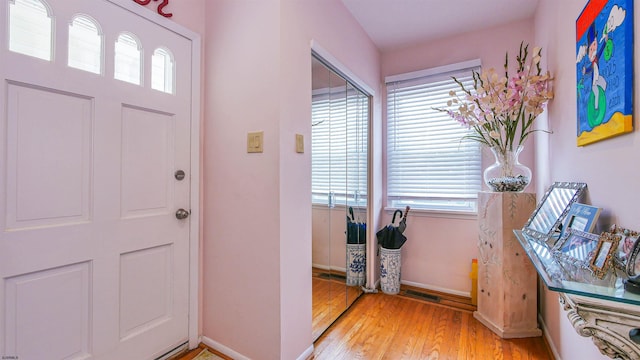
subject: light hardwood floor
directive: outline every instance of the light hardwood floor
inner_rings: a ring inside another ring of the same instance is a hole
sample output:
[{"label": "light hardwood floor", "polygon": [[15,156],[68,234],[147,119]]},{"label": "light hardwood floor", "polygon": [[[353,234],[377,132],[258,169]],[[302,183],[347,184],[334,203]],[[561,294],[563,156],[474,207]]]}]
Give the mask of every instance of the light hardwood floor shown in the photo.
[{"label": "light hardwood floor", "polygon": [[316,341],[314,353],[308,360],[369,359],[428,359],[491,360],[496,359],[553,360],[542,337],[504,340],[496,335],[473,318],[472,312],[454,309],[404,297],[379,294],[364,294],[357,302]]},{"label": "light hardwood floor", "polygon": [[183,354],[176,358],[170,360],[191,360],[197,356],[202,350],[206,349],[210,351],[212,353],[226,360],[234,360],[230,357],[226,356],[223,354],[214,350],[203,344],[200,344],[199,347],[184,354]]},{"label": "light hardwood floor", "polygon": [[312,281],[312,339],[317,339],[323,331],[331,325],[359,295],[360,291],[358,287],[350,286],[346,286],[345,281],[326,280],[313,276]]},{"label": "light hardwood floor", "polygon": [[[453,360],[554,360],[542,337],[519,339],[502,339],[474,319],[471,311],[461,310],[401,296],[378,293],[362,295],[315,343],[314,352],[307,360],[349,360],[360,359],[364,360],[383,359],[393,360],[406,359]],[[196,355],[180,358],[180,360],[188,360]]]}]

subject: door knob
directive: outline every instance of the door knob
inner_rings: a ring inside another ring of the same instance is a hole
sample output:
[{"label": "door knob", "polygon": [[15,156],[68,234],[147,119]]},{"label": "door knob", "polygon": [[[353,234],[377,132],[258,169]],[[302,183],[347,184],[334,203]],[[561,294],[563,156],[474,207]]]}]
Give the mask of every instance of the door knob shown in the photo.
[{"label": "door knob", "polygon": [[185,219],[189,216],[190,212],[186,210],[181,208],[177,210],[175,214],[176,218],[180,220]]}]

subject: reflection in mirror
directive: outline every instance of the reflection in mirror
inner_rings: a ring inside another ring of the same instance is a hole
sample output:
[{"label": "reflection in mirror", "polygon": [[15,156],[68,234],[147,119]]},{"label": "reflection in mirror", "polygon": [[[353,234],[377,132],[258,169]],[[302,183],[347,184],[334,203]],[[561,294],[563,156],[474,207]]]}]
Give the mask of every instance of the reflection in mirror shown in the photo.
[{"label": "reflection in mirror", "polygon": [[540,241],[546,241],[555,237],[559,236],[560,226],[570,207],[573,203],[579,200],[587,186],[585,183],[560,182],[555,182],[547,191],[527,222],[522,230],[526,234]]},{"label": "reflection in mirror", "polygon": [[[312,59],[312,110],[311,123],[312,127],[311,146],[312,170],[312,261],[313,265],[312,324],[314,341],[339,317],[362,292],[361,287],[365,280],[365,259],[367,208],[367,176],[369,107],[370,99],[368,95],[359,90],[325,62],[314,55]],[[347,247],[352,248],[362,246],[361,254],[347,253]],[[349,258],[353,259],[349,267]]]}]

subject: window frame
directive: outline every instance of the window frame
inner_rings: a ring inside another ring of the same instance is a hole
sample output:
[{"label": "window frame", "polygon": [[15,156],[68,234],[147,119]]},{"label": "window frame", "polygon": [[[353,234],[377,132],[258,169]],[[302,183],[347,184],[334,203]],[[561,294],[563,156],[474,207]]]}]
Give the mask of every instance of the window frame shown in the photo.
[{"label": "window frame", "polygon": [[[54,43],[56,22],[50,5],[44,0],[20,0],[8,3],[7,25],[7,46],[8,50],[15,53],[50,62],[54,61]],[[21,30],[21,25],[28,27],[30,31],[23,31],[24,27]],[[34,21],[40,22],[36,24],[27,24]],[[19,20],[23,20],[26,22],[21,22],[15,23]],[[22,19],[20,15],[25,15]]]},{"label": "window frame", "polygon": [[[71,18],[68,24],[67,56],[67,66],[70,68],[101,76],[104,75],[105,59],[105,37],[101,27],[98,21],[90,15],[82,13],[78,13]],[[76,23],[79,19],[92,24],[95,29],[95,34],[99,41],[99,47],[97,72],[90,69],[90,67],[84,62],[72,55],[86,53],[87,48],[82,48],[74,49],[73,46],[74,39],[81,40],[74,38],[74,26],[82,26],[82,23]],[[75,53],[74,54],[74,50],[79,52]]]},{"label": "window frame", "polygon": [[[392,162],[398,159],[391,154],[393,143],[390,137],[399,135],[392,135],[394,130],[390,126],[397,126],[396,121],[403,121],[402,117],[396,120],[393,106],[398,99],[392,100],[399,90],[411,86],[421,86],[428,89],[429,84],[442,83],[445,78],[450,82],[450,88],[444,88],[440,94],[442,105],[430,105],[432,112],[431,116],[442,117],[436,121],[451,128],[458,127],[461,133],[471,133],[472,130],[467,130],[445,114],[437,115],[437,111],[432,107],[447,108],[448,93],[451,89],[460,92],[460,87],[450,80],[451,76],[471,78],[472,70],[480,71],[482,62],[478,59],[443,66],[385,77],[385,101],[384,152],[385,160],[383,165],[384,169],[385,209],[390,210],[409,206],[418,213],[440,214],[437,216],[469,217],[477,215],[477,192],[482,191],[483,182],[482,177],[482,148],[479,143],[468,139],[460,141],[466,144],[466,150],[474,153],[474,157],[465,163],[470,163],[470,175],[464,178],[464,182],[472,182],[473,188],[466,192],[466,196],[458,200],[452,196],[429,197],[422,199],[408,195],[399,195],[399,190],[407,188],[402,186],[395,186],[400,180],[396,179],[390,180],[392,176],[403,176],[401,171]],[[421,180],[415,180],[416,184],[423,185],[427,181]],[[438,204],[438,198],[443,199],[442,203]],[[451,123],[446,124],[445,117]],[[442,96],[446,92],[447,97]],[[394,91],[393,86],[397,86]]]},{"label": "window frame", "polygon": [[[116,38],[113,44],[114,48],[113,60],[114,62],[113,75],[113,79],[137,86],[144,86],[144,80],[143,78],[145,70],[144,65],[144,54],[141,40],[133,33],[126,31],[121,31]],[[137,79],[134,80],[127,68],[130,70],[135,68],[130,65],[134,62],[128,61],[132,59],[137,61]],[[132,51],[133,47],[132,44],[135,44],[137,58],[136,59],[126,52],[127,48]],[[129,45],[125,44],[128,40]],[[122,43],[119,42],[122,38]]]},{"label": "window frame", "polygon": [[[175,95],[176,91],[175,87],[176,81],[176,66],[174,54],[167,48],[163,46],[160,46],[153,50],[151,57],[151,81],[150,83],[151,89],[168,94]],[[157,68],[158,64],[155,62],[161,59],[158,58],[162,58],[161,68]],[[157,87],[158,82],[162,82],[162,87]],[[161,71],[156,73],[156,69]]]}]

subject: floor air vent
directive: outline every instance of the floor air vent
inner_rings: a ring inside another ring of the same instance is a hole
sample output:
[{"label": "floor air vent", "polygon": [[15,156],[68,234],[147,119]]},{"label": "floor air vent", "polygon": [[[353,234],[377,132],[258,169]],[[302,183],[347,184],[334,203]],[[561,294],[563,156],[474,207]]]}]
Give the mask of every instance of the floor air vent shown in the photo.
[{"label": "floor air vent", "polygon": [[410,290],[406,290],[405,292],[405,296],[412,297],[414,298],[432,302],[440,302],[440,297],[416,291]]}]

